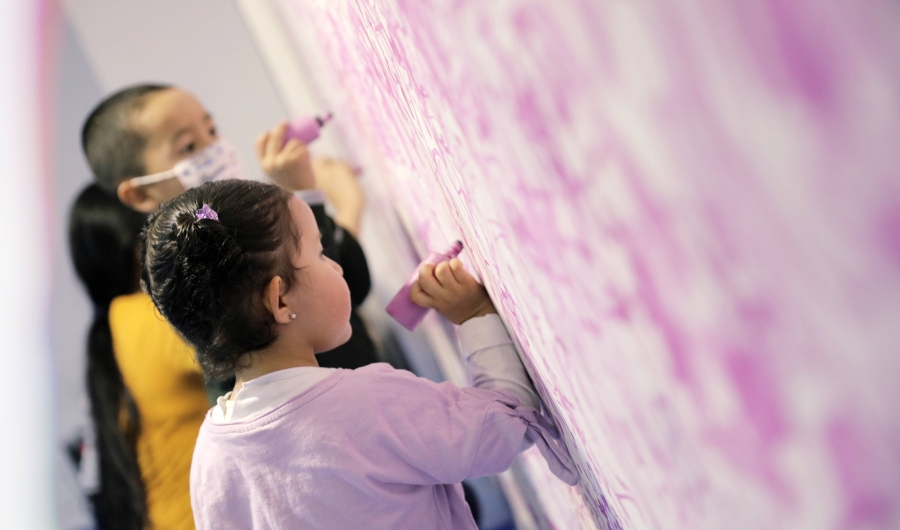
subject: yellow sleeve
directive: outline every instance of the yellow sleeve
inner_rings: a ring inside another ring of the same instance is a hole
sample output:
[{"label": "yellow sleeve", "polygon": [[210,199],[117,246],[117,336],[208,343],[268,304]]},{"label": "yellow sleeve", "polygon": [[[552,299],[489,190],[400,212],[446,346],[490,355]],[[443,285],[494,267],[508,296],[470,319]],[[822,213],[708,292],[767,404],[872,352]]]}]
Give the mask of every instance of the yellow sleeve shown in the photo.
[{"label": "yellow sleeve", "polygon": [[202,370],[196,360],[195,351],[161,315],[147,295],[142,292],[115,298],[110,308],[110,326],[120,333],[113,334],[120,339],[117,348],[132,354],[124,355],[122,359],[117,358],[120,363],[137,362],[139,366],[145,366],[140,358],[147,355],[153,355],[174,373],[202,374]]},{"label": "yellow sleeve", "polygon": [[174,370],[178,372],[197,373],[202,375],[202,371],[196,359],[196,355],[195,351],[164,318],[154,307],[155,313],[159,321],[158,337],[160,342],[168,345],[160,351],[165,352]]}]

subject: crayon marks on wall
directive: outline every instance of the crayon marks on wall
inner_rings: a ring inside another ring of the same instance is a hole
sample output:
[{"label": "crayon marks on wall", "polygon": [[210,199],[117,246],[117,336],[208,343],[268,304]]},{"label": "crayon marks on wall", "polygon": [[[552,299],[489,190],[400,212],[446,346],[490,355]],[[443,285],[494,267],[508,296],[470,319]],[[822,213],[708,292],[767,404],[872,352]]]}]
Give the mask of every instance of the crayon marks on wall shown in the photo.
[{"label": "crayon marks on wall", "polygon": [[375,208],[398,210],[420,251],[463,237],[471,264],[483,276],[582,470],[581,497],[549,478],[529,456],[524,465],[545,504],[541,508],[549,525],[639,529],[750,528],[894,528],[900,525],[900,324],[900,52],[900,10],[885,0],[854,5],[822,0],[752,2],[695,0],[674,5],[644,1],[282,0],[277,3],[295,32],[327,98],[334,102],[347,143],[378,179],[370,184]]}]

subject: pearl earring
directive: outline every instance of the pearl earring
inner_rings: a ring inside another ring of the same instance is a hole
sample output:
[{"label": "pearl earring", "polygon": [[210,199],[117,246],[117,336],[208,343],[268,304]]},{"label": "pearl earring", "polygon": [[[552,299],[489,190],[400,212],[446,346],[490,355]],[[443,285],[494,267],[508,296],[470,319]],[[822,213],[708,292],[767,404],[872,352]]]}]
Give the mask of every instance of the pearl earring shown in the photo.
[{"label": "pearl earring", "polygon": [[292,321],[296,319],[296,314],[292,312],[293,313],[290,313],[289,317]]}]

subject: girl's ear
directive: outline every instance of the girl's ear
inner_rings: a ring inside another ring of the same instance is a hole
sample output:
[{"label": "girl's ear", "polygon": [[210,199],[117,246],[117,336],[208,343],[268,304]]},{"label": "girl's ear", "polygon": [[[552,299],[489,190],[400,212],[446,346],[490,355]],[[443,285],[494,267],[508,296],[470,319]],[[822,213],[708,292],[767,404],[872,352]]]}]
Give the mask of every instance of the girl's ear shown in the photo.
[{"label": "girl's ear", "polygon": [[290,316],[291,312],[287,306],[282,296],[283,281],[279,276],[275,276],[270,281],[265,288],[263,295],[263,303],[266,308],[273,316],[277,323],[286,324],[291,322]]}]

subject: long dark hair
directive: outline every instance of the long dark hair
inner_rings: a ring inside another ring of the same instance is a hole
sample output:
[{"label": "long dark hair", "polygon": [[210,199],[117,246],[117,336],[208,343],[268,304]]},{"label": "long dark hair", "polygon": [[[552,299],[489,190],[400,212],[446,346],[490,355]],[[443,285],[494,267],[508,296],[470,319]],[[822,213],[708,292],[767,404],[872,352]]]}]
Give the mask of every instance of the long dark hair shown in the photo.
[{"label": "long dark hair", "polygon": [[[198,358],[206,373],[221,377],[232,375],[246,353],[264,348],[277,338],[274,318],[262,305],[262,292],[273,276],[280,276],[289,290],[296,270],[291,259],[299,244],[299,234],[295,234],[288,202],[292,194],[275,185],[243,180],[226,180],[208,183],[189,190],[161,207],[148,221],[143,247],[143,279],[154,304],[165,317],[196,349]],[[197,219],[197,212],[205,204],[217,212],[218,219]]]},{"label": "long dark hair", "polygon": [[115,358],[108,315],[110,304],[115,297],[136,292],[139,280],[139,264],[137,256],[140,231],[147,217],[126,207],[116,197],[95,184],[90,184],[76,198],[69,220],[69,246],[76,271],[94,306],[94,317],[87,338],[87,383],[96,436],[100,468],[100,489],[93,500],[99,524],[115,530],[141,530],[148,525],[146,494],[137,461],[136,444],[140,429],[140,416],[134,400],[125,385]]}]

